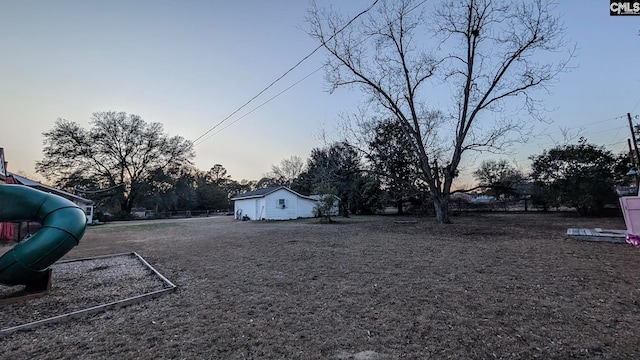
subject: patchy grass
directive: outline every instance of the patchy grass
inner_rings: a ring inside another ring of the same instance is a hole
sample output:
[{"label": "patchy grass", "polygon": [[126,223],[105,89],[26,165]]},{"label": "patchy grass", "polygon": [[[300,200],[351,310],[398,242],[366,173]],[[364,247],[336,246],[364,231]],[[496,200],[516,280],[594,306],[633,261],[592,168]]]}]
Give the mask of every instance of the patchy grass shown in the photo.
[{"label": "patchy grass", "polygon": [[190,358],[242,359],[259,358],[340,359],[452,358],[553,359],[580,358],[640,358],[637,330],[640,326],[640,272],[640,250],[621,244],[580,242],[564,239],[567,227],[624,229],[621,218],[583,219],[564,214],[474,214],[455,217],[453,225],[438,225],[430,218],[412,218],[404,223],[395,217],[365,217],[339,218],[340,226],[319,225],[312,219],[281,222],[234,221],[228,217],[168,223],[172,226],[104,226],[89,228],[79,247],[66,256],[72,258],[136,251],[179,287],[174,294],[90,317],[20,332],[0,339],[4,358]]},{"label": "patchy grass", "polygon": [[152,231],[161,229],[170,228],[181,226],[181,223],[171,222],[166,222],[150,221],[143,223],[139,221],[135,223],[128,224],[117,222],[112,224],[117,226],[107,226],[101,225],[88,227],[94,232],[97,233],[116,233],[122,231],[122,228],[125,227],[130,231]]}]

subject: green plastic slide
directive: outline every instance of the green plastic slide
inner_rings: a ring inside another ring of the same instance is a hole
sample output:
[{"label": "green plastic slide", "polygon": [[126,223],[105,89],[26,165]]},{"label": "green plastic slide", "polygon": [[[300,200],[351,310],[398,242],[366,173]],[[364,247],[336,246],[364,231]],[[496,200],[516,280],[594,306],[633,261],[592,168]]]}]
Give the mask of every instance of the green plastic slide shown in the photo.
[{"label": "green plastic slide", "polygon": [[0,258],[0,283],[7,285],[28,285],[42,278],[48,268],[78,244],[86,229],[86,217],[84,211],[70,201],[59,196],[20,185],[0,185],[0,221],[37,221],[43,225],[36,233],[17,244]]}]

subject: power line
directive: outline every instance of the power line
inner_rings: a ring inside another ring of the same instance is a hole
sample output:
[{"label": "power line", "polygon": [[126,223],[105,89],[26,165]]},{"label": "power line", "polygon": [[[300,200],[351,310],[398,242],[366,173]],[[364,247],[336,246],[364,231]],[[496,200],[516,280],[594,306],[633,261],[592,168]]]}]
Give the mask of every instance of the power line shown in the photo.
[{"label": "power line", "polygon": [[568,128],[565,129],[568,130],[569,130],[581,128],[587,126],[605,122],[611,121],[624,118],[626,117],[626,113],[625,115],[623,115],[615,117],[602,120],[600,120],[584,124],[581,124],[581,125]]},{"label": "power line", "polygon": [[[299,61],[292,67],[290,68],[283,74],[276,79],[254,96],[229,115],[217,123],[212,127],[193,141],[194,144],[204,137],[252,102],[273,86],[301,64],[309,58],[325,45],[324,44],[320,44],[313,50]],[[362,11],[350,20],[341,28],[333,34],[331,36],[328,40],[332,39],[347,28],[349,26],[358,18],[372,9],[377,4],[379,0],[375,0],[369,7]],[[202,141],[198,143],[199,145]]]},{"label": "power line", "polygon": [[640,99],[639,99],[634,106],[631,111],[632,112],[634,112],[636,108],[640,103]]},{"label": "power line", "polygon": [[200,144],[224,130],[255,111],[273,100],[292,88],[305,80],[323,68],[322,66],[315,70],[298,81],[291,85],[272,97],[262,103],[251,110],[237,119],[215,132],[203,139],[197,143],[194,142],[194,147]]},{"label": "power line", "polygon": [[[598,124],[615,120],[626,118],[626,115],[622,115],[620,116],[614,117],[601,120],[594,121],[584,124],[567,128],[562,128],[562,127],[558,130],[549,132],[545,130],[544,135],[550,136],[548,135],[559,134],[563,134],[570,130],[580,129],[582,130],[586,127],[592,125]],[[610,131],[617,130],[627,127],[626,124],[618,127],[608,129],[596,132],[592,132],[584,134],[585,135],[593,134]],[[533,136],[536,137],[542,135],[542,134]]]},{"label": "power line", "polygon": [[[529,166],[523,163],[527,162],[532,160],[528,157],[526,158],[520,158],[516,159],[512,158],[511,159],[515,165],[519,167],[522,167]],[[627,143],[627,139],[621,141],[612,143],[605,144],[601,145],[601,146],[606,148]],[[459,171],[462,173],[469,176],[473,174],[474,169],[469,168],[469,169]]]},{"label": "power line", "polygon": [[[617,130],[616,134],[611,140],[611,142],[599,145],[606,148],[624,144],[627,142],[626,138],[617,141],[615,140],[620,134],[621,130],[628,127],[627,125],[622,125],[622,126],[611,128],[604,130],[596,131],[583,134],[583,136],[598,134]],[[541,142],[535,143],[542,148],[549,146],[559,145],[559,144],[552,139]],[[595,121],[585,124],[581,127],[600,123],[617,119],[625,118],[627,116],[625,115],[620,116],[603,120]],[[518,166],[522,162],[531,160],[527,157],[525,158],[511,158]],[[558,133],[558,132],[549,133],[549,134]],[[579,128],[578,126],[573,128]]]}]

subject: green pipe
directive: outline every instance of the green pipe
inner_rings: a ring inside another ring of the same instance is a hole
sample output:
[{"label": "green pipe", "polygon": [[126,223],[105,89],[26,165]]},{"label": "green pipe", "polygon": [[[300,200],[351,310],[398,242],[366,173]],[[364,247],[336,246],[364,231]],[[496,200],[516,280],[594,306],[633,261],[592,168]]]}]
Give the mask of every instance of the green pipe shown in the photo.
[{"label": "green pipe", "polygon": [[41,278],[48,268],[78,244],[86,229],[86,216],[83,210],[70,201],[59,196],[20,185],[0,185],[0,221],[37,221],[43,225],[36,233],[17,244],[0,258],[0,283],[8,285],[27,285]]}]

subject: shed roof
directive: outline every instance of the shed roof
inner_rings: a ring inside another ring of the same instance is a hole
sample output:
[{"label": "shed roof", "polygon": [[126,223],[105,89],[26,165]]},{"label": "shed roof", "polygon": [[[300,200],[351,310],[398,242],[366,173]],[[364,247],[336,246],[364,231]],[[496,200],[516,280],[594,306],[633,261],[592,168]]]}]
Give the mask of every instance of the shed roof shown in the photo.
[{"label": "shed roof", "polygon": [[272,193],[282,189],[292,193],[299,197],[306,199],[316,200],[310,197],[302,195],[296,192],[285,186],[277,186],[275,187],[270,187],[256,190],[234,196],[229,200],[241,200],[255,198],[261,198],[266,196]]}]

